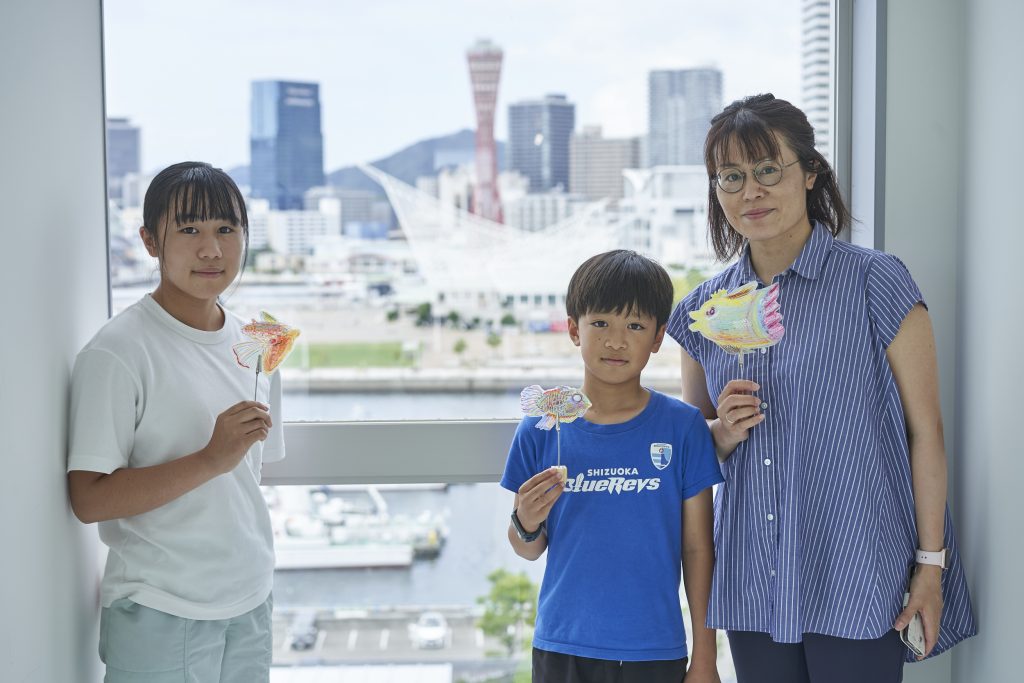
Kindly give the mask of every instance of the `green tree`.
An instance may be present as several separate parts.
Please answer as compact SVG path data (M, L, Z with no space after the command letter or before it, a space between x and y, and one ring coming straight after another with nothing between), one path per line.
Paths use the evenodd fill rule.
M538 586L531 581L525 572L513 573L499 568L487 576L491 584L490 592L485 596L478 597L477 602L483 605L485 610L478 624L483 632L499 639L507 648L510 657L514 656L518 648L526 646L523 642L523 630L528 626L532 628L535 623Z
M502 316L501 321L501 326L515 326L517 323L515 316L511 313L507 313Z
M459 338L455 343L453 348L454 352L460 356L466 351L467 347L467 343L464 338Z
M492 349L496 349L502 342L502 336L494 332L490 332L487 337L486 342Z
M388 310L386 316L388 322L392 322L396 321L399 317L399 310L395 307L394 309Z
M413 312L416 317L416 326L422 326L432 324L432 306L430 302L425 302L418 305Z
M684 297L698 285L709 277L704 272L694 267L690 267L680 274L676 274L672 276L672 280L674 292L673 303L676 303Z

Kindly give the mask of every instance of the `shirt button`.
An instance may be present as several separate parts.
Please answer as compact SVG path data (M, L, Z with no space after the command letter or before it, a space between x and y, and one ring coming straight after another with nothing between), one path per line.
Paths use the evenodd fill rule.
M763 462L764 462L764 465L769 466L773 463L772 462L771 459L767 458L765 458Z
M768 514L767 515L767 520L769 521L773 521L774 519L774 515L770 513Z
M760 351L761 354L767 354L768 350L767 348L761 348Z
M768 404L767 402L763 402L760 404L760 408L763 410L768 408Z
M770 570L770 575L774 577L775 575L776 577L776 571L773 569L774 570Z

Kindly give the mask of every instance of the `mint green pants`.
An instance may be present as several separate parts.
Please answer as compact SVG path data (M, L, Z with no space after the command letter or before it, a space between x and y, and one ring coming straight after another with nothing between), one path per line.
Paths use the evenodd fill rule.
M99 649L101 659L106 665L105 683L268 683L272 653L272 597L248 613L230 619L214 620L192 620L170 615L121 598L102 610Z

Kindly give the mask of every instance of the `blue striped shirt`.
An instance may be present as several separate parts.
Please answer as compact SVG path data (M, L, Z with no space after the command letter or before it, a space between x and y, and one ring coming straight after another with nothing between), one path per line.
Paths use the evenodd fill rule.
M854 639L874 639L884 635L900 612L917 541L909 449L902 406L886 353L908 311L924 298L903 263L893 256L836 240L817 223L794 265L777 276L785 336L777 345L745 356L742 371L736 358L688 328L690 316L713 292L759 281L749 262L749 247L735 264L696 288L674 309L667 330L703 368L713 403L729 380L743 377L759 384L765 418L722 465L725 481L715 496L715 539L717 556L707 621L708 627L769 633L776 642L800 642L807 632ZM952 567L943 573L944 611L935 655L976 632L969 595L947 508L944 544L953 550Z

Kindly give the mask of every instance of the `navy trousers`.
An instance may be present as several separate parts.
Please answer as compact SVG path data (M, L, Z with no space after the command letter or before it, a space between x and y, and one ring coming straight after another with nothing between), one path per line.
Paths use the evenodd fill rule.
M903 666L906 649L895 630L890 630L881 638L873 640L854 640L809 633L804 634L802 643L775 643L768 634L757 632L727 631L738 683L901 683L903 679Z

